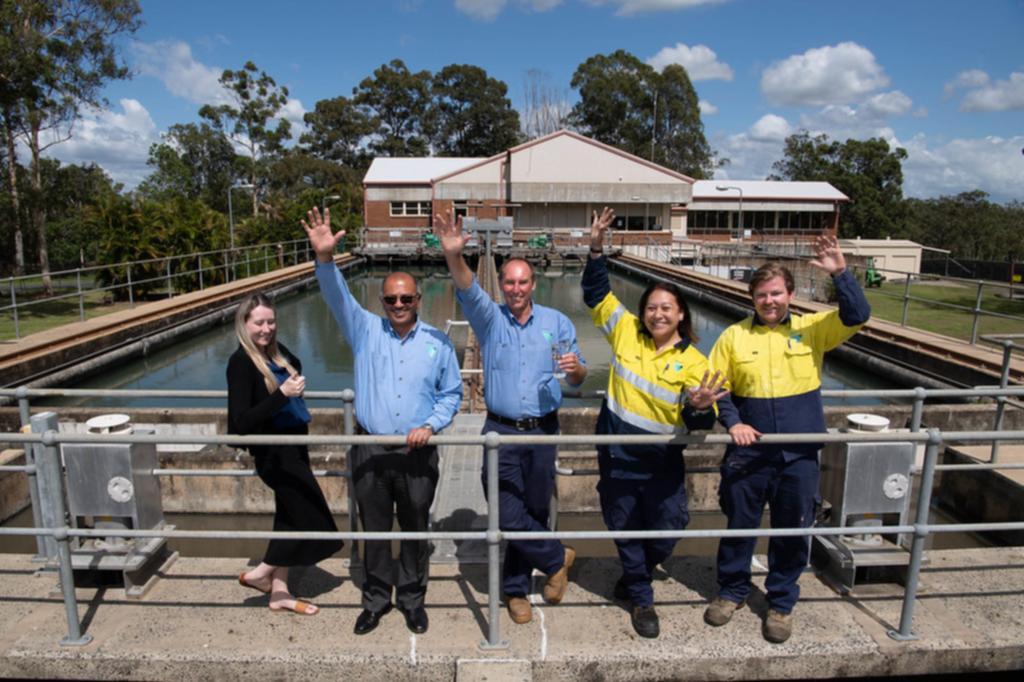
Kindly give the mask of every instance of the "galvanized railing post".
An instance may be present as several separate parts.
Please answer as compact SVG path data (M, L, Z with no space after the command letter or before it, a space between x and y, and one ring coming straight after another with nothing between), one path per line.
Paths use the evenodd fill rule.
M912 280L912 275L908 272L906 276L905 289L903 299L903 305L901 322L901 326L907 326L910 300L910 291Z
M917 639L912 630L913 613L925 545L929 534L927 528L929 516L935 469L942 440L941 432L937 429L929 429L929 438L927 444L918 497L914 535L910 552L910 561L906 575L904 599L901 612L899 631L888 631L890 638L902 641Z
M202 255L197 255L197 267L199 286L201 292L204 288L204 281L203 270Z
M15 339L20 339L20 334L18 312L14 278L12 275L10 278L10 293L12 313L15 335Z
M500 609L499 598L501 587L500 545L501 539L499 520L499 484L498 479L500 435L491 430L485 436L484 443L487 468L487 491L488 513L487 537L488 549L488 623L489 627L488 638L480 646L485 649L507 648L508 644L501 640L500 625Z
M54 497L60 497L61 509L63 505L62 489L59 478L53 479L46 476L42 467L44 458L44 447L38 443L32 443L30 447L33 451L33 460L37 468L38 475L37 479L39 517L37 522L35 512L33 516L34 522L38 523L37 527L50 528L62 527L66 523L64 518L53 505ZM48 411L31 416L29 420L31 432L41 434L51 431L55 431L58 427L58 419L56 413ZM42 554L46 561L57 557L58 550L56 541L51 535L42 536ZM56 485L58 490L51 490Z
M251 276L250 267L250 257L251 253L250 249L245 249L245 258L246 276L247 278Z
M926 390L922 387L915 387L914 392L915 394L911 417L910 428L912 432L919 432L923 418L923 408L926 395Z
M167 293L169 299L173 298L173 294L171 278L171 261L169 257L166 262L166 271Z
M1003 341L1003 358L1000 382L999 386L1004 389L1008 386L1010 363L1012 351L1015 344L1012 340L1007 339ZM1001 431L1003 422L1007 398L1005 395L998 395L994 428L995 431ZM990 462L994 464L998 462L1000 440L993 439L991 449Z
M127 277L127 281L129 300L130 306L134 307L134 302L133 287L131 271L131 265L127 263L126 269Z
M60 585L63 597L68 625L68 635L59 642L65 646L82 646L92 642L92 636L82 632L79 617L71 555L69 529L65 519L65 511L62 484L63 476L61 468L60 451L56 441L57 432L51 429L44 432L38 460L43 478L48 481L46 488L50 496L49 504L60 524L48 526L54 530L52 538L56 543ZM50 421L56 425L56 414L46 413L52 420L43 419L39 422Z
M354 445L348 445L346 452L346 467L348 476L346 484L348 511L348 523L350 532L358 532L359 528L357 502L355 493L354 466L352 455ZM352 389L344 389L342 393L343 409L344 434L350 436L355 434L354 402L355 394ZM353 539L350 550L350 568L354 568L360 561L358 541Z
M84 297L82 288L81 275L81 271L79 268L76 272L77 290L79 302L80 316L81 321L85 321Z
M981 307L983 295L984 282L983 280L979 280L974 310L970 343L973 345L977 343L980 318L982 311Z
M226 250L223 252L224 260L225 282L230 282L230 274L228 253Z
M24 449L25 462L27 466L31 467L26 474L33 520L33 525L38 528L43 526L40 505L39 486L37 470L35 466L35 455L33 445L28 443ZM16 398L18 402L20 422L23 432L32 432L28 387L23 385L16 388ZM43 536L36 536L37 555L32 559L39 562L47 559L47 549Z

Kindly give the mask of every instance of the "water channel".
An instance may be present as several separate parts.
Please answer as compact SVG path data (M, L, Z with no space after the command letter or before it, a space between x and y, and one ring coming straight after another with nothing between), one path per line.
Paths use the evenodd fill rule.
M230 322L151 354L78 383L74 388L127 389L226 390L224 370L228 358L238 345ZM352 356L316 286L307 291L284 299L278 303L278 338L302 360L309 391L334 391L353 386ZM583 391L597 391L606 387L611 356L610 348L592 322L582 299L579 270L539 276L535 296L537 302L563 311L576 325L579 345L590 369ZM417 270L423 296L421 318L442 330L447 320L464 320L454 296L454 285L445 270ZM900 388L839 359L827 356L822 387L826 389ZM699 349L708 355L719 333L736 319L707 306L691 303ZM385 270L364 270L352 275L350 285L355 296L372 312L383 313L378 297ZM52 405L90 404L100 406L166 407L168 398L122 399L71 398L52 401ZM634 310L646 283L612 273L612 289L629 309ZM192 399L173 404L194 407L220 407L224 401ZM465 328L454 328L451 335L461 355L466 337ZM829 404L852 402L867 404L879 402L868 397L854 400L828 399ZM593 404L595 399L568 399L566 405Z

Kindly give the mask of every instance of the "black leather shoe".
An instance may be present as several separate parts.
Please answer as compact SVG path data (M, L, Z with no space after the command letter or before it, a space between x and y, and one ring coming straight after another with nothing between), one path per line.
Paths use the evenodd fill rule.
M653 606L647 606L645 607L634 607L631 613L631 622L636 633L642 637L649 638L657 638L660 633L659 619Z
M406 625L410 631L417 634L421 634L427 631L429 624L427 613L424 608L421 606L409 610L401 609L406 621Z
M392 605L389 603L379 611L371 611L365 608L358 617L355 623L354 632L357 636L369 633L377 627L382 617L392 609Z
M613 590L613 598L620 601L630 602L632 598L628 588L621 577L615 584Z

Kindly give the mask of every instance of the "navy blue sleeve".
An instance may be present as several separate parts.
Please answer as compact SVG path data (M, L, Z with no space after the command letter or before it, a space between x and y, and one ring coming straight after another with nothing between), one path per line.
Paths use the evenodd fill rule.
M606 255L595 259L588 257L581 282L585 304L590 308L596 307L607 295L610 291L610 282L607 268Z
M685 405L682 411L682 417L688 431L709 430L713 428L716 420L716 416L714 410L710 409L699 412L689 405Z
M870 317L870 305L866 298L862 289L853 275L848 268L838 275L833 277L833 281L839 306L839 317L843 324L848 327L856 326L865 323Z

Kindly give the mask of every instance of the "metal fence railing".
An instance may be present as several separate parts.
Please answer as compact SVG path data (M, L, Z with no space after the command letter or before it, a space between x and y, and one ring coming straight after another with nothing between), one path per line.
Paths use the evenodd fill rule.
M902 284L902 293L897 293L881 287L874 292L880 296L901 301L898 325L907 327L912 304L937 310L954 311L970 315L971 325L966 339L973 345L978 343L983 320L1004 320L1020 324L1024 330L1024 315L1007 313L991 309L991 301L997 298L1011 301L1023 291L1021 285L998 281L952 277L874 267L874 271L881 274L888 283ZM726 273L736 267L727 262L737 257L754 258L760 261L773 258L779 258L807 262L813 257L811 242L778 243L772 242L754 246L713 242L707 242L694 247L692 257L694 270L719 269ZM914 288L929 285L956 286L973 292L973 305L962 305L915 293ZM804 276L794 271L798 295L805 295L813 299L825 300L829 284L826 276ZM863 281L866 267L852 263L851 270ZM723 258L727 263L719 266L702 266L701 262L710 263ZM989 308L984 307L989 300Z
M350 530L336 533L253 531L71 528L65 517L64 490L60 445L71 443L136 443L209 444L243 447L258 444L298 444L345 447L360 444L403 445L405 436L354 436L353 391L308 393L309 399L341 398L345 405L343 434L327 436L265 436L114 434L74 434L57 432L54 412L28 416L28 398L54 394L62 389L20 389L0 391L18 398L21 415L33 432L0 434L0 441L25 444L26 465L0 467L4 471L24 471L33 482L37 477L46 482L32 501L44 510L39 519L56 520L46 525L34 517L33 528L0 528L0 535L35 536L49 541L59 572L69 630L61 644L82 645L92 640L83 630L75 594L70 542L76 538L139 538L248 539L443 540L484 540L488 547L488 633L483 648L502 648L499 613L500 573L499 552L501 540L562 539L772 537L896 533L912 535L899 628L888 633L896 640L914 639L912 622L926 540L934 533L1024 530L1024 522L929 524L935 471L957 467L976 469L1024 469L1024 464L998 463L963 465L938 465L938 456L944 443L1024 441L1024 431L919 431L921 414L926 398L1024 396L1024 387L963 390L916 389L890 392L914 399L911 431L866 433L862 432L766 435L760 441L766 444L799 443L909 442L925 445L924 461L913 469L921 480L913 524L733 530L556 531L542 532L501 531L498 521L498 447L503 444L554 444L577 447L604 444L700 444L721 446L731 442L727 434L623 436L583 435L533 436L500 435L493 432L481 435L433 436L433 445L482 446L488 466L488 514L486 531L358 532L352 524L354 505L350 488ZM165 391L165 397L185 397L199 392L205 398L222 392ZM172 475L174 470L153 470L154 474ZM230 475L252 475L244 471L231 471ZM116 391L122 395L143 392ZM860 392L877 396L876 390ZM110 396L114 391L96 391Z
M160 258L88 266L49 273L51 294L42 295L42 274L13 276L0 280L0 299L9 302L0 306L0 315L6 314L12 317L14 338L21 339L21 325L26 309L33 308L39 309L69 301L77 302L79 320L87 318L87 299L97 297L121 298L131 306L144 294L156 294L170 298L178 294L204 289L208 286L254 275L312 259L308 239L292 240Z

